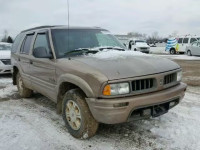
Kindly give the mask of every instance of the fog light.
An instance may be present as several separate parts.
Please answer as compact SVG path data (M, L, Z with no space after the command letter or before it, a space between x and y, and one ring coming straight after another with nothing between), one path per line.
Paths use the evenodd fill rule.
M170 108L175 106L176 104L176 102L170 102L169 107L170 105Z
M144 111L143 109L143 114L144 116L148 116L151 115L151 109L145 109Z
M114 107L123 107L128 106L129 103L127 102L123 103L121 103L113 104Z

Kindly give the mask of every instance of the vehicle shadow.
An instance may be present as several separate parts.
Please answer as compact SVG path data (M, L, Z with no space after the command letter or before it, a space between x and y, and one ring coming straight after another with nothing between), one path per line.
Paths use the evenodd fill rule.
M99 125L99 128L96 135L92 139L91 137L92 142L93 140L101 142L102 142L102 140L108 141L107 140L113 139L116 146L117 147L123 147L125 146L138 148L142 148L147 146L152 148L156 148L157 146L156 142L155 141L156 137L150 130L155 124L156 121L159 125L160 120L158 119L149 119L147 120L140 120L138 121L125 123L112 125L102 124ZM56 104L45 97L38 93L34 93L33 97L34 97L33 101L37 104L44 107L48 110L51 110L55 116L56 115L58 117L57 120L58 121L60 125L56 127L60 128L61 127L63 131L69 132L66 129L62 120L62 115L56 113ZM55 117L51 120L55 121Z

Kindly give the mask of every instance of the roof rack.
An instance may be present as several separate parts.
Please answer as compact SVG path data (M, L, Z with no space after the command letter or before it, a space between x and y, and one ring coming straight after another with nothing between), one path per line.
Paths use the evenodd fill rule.
M33 30L41 29L45 28L49 28L56 27L56 25L52 26L40 26L28 29L22 31L21 33ZM58 24L57 26L59 26Z

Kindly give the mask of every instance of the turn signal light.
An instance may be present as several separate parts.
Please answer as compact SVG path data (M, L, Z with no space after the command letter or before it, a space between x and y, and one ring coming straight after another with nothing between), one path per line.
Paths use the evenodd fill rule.
M111 94L111 89L110 85L106 85L104 88L103 93L103 95L108 96L112 95Z

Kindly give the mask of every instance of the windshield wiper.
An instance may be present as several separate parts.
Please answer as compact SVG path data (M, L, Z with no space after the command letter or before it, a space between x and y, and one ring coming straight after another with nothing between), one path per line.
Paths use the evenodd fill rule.
M112 50L126 51L125 50L125 49L118 47L100 47L99 50L101 50L101 51L105 49Z
M81 53L79 52L84 53L91 53L100 52L97 50L95 50L87 48L81 48L77 49L64 53L64 56L67 56L74 53Z

